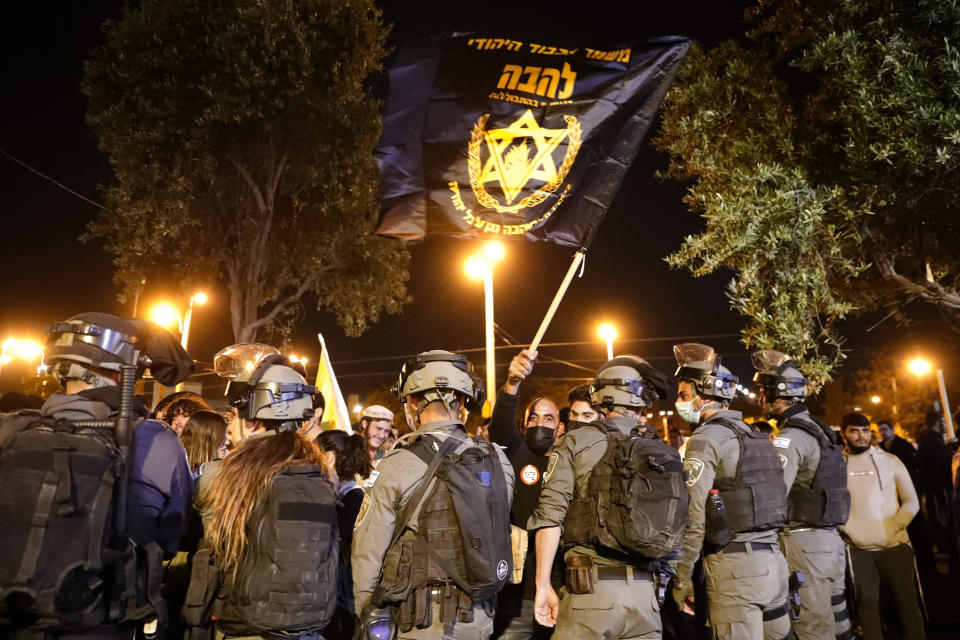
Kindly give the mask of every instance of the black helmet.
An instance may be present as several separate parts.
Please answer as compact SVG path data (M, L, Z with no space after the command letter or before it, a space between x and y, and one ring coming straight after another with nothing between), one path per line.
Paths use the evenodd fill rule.
M720 357L712 347L698 343L682 343L673 346L675 356L679 366L675 374L676 380L690 382L701 397L727 400L734 400L738 378L720 364Z
M801 400L805 399L809 393L809 382L803 375L796 361L784 353L770 349L755 351L751 356L752 363L757 372L754 376L753 380L761 385L766 399L771 402L777 398L795 398Z
M78 379L96 386L110 386L114 384L112 380L96 373L95 369L120 372L122 364L136 366L138 378L149 367L154 378L166 386L172 386L188 378L194 369L194 362L173 335L159 326L138 319L124 319L110 314L90 312L75 316L64 322L55 323L46 329L47 339L43 362L62 383L70 379Z

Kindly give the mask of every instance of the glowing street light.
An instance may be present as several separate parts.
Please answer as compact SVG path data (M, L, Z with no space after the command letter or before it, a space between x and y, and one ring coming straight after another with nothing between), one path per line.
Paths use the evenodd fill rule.
M193 294L190 298L188 308L183 320L181 340L182 347L187 350L190 332L193 308L195 304L201 306L206 304L208 298L205 292L200 291Z
M936 373L942 408L945 424L947 428L947 436L951 441L954 437L954 429L946 387L942 368L936 368ZM932 362L922 357L915 357L908 362L907 366L910 371L919 378L930 372L933 368Z
M16 359L28 362L37 361L41 361L43 357L43 345L38 341L30 339L22 339L11 337L3 341L2 345L0 345L0 372L2 372L2 366Z
M353 407L353 413L357 415L358 415L363 411L363 407L359 404L358 404Z
M150 321L160 326L172 331L174 327L180 328L182 321L178 310L171 302L161 302L156 304L149 310L148 317Z
M875 395L870 398L871 402L875 405L879 404L882 400L880 396Z
M486 371L487 400L484 405L482 415L488 418L492 413L492 401L489 399L495 397L495 361L493 287L493 265L504 258L506 253L504 245L498 241L489 241L484 244L481 252L467 259L464 265L465 271L469 278L475 280L482 279L484 284L485 315Z
M613 359L613 341L619 336L616 328L613 324L606 322L599 324L597 331L600 338L606 342L608 360Z
M932 370L932 365L930 361L922 357L917 357L910 360L907 364L907 366L910 372L919 377L924 376Z

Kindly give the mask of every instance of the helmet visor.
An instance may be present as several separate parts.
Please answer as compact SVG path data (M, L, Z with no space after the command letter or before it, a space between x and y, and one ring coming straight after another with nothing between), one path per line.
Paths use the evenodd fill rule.
M214 358L214 369L219 376L238 381L246 380L263 360L265 358L272 355L282 355L280 351L271 346L262 344L239 344L222 349Z
M675 357L679 366L683 367L691 363L707 361L712 365L716 365L716 352L714 348L709 346L698 343L683 343L678 344L673 347Z
M753 367L758 371L764 371L777 370L781 365L790 360L789 356L781 352L770 349L764 349L752 353L751 358Z

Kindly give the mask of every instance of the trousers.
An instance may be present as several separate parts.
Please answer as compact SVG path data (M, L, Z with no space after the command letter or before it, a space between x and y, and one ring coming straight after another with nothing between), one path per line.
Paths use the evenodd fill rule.
M557 622L552 640L617 639L660 639L662 635L662 626L655 588L652 581L626 577L622 580L598 580L593 594L571 594L563 587L560 592L560 602Z
M717 640L784 640L791 632L790 618L784 607L778 616L776 611L787 603L789 570L786 561L780 550L752 550L740 552L719 552L705 557L704 566L707 578L707 591L710 623Z
M882 640L882 628L880 610L880 595L881 585L888 589L895 603L906 640L925 640L924 620L920 609L915 579L915 565L913 549L910 545L902 544L890 548L878 550L864 550L851 546L850 550L856 596L857 607L863 634L864 640Z
M846 637L850 630L850 622L844 594L846 561L844 543L835 529L818 529L813 528L794 531L785 530L780 536L781 546L790 570L803 572L804 583L800 590L801 605L800 618L792 623L799 640L834 640L839 637Z

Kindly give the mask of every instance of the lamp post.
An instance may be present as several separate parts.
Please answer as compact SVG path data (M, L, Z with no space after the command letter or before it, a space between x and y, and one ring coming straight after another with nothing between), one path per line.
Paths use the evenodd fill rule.
M483 408L482 414L485 418L491 416L493 403L491 399L495 397L496 382L495 377L495 361L493 283L493 265L504 257L505 251L503 244L497 241L488 241L484 246L482 252L471 257L465 262L465 269L468 276L472 279L482 279L484 285L485 313L486 376L487 398Z
M938 387L944 419L947 430L947 435L950 440L954 439L954 429L949 402L942 368L937 368L936 372ZM908 368L915 376L922 377L931 371L934 368L930 361L922 357L915 357L906 364Z
M183 321L183 328L181 338L181 344L185 351L187 350L191 326L192 316L194 305L204 305L207 301L207 295L203 291L195 293L191 296L186 314Z
M616 327L612 324L608 322L603 322L598 327L598 334L601 339L605 341L607 350L607 360L613 360L613 341L617 338L618 334Z

